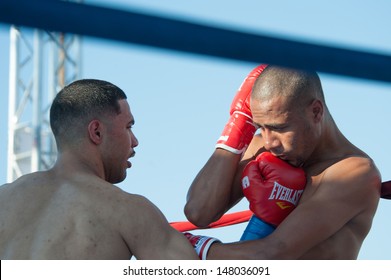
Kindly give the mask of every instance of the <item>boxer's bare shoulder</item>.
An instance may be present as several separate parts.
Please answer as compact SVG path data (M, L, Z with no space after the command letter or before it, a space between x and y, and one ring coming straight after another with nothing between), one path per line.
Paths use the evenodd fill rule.
M7 211L1 211L0 220L4 226L1 232L1 240L6 240L6 244L0 244L1 257L5 259L96 259L103 258L107 259L130 258L131 254L127 248L119 234L119 220L118 213L121 213L121 190L114 187L104 188L102 183L98 183L94 180L86 180L79 176L70 176L71 180L54 179L47 171L24 176L13 183L3 187L0 194L0 202ZM119 209L116 214L113 207L116 202Z
M53 171L33 173L22 177L13 183L5 185L0 189L0 202L6 211L0 212L0 222L2 226L0 233L0 258L5 259L130 259L134 254L139 258L178 258L194 256L190 246L181 234L171 228L164 216L158 208L144 196L128 193L113 185L95 176L81 173L72 173L72 176L60 175L53 175Z

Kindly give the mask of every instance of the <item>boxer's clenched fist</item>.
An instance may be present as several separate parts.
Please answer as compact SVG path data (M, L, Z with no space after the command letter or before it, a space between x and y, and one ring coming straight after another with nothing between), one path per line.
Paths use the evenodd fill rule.
M279 225L282 221L296 206L301 196L306 184L306 176L302 168L295 167L284 161L274 156L268 152L263 152L256 159L248 163L243 172L242 179L242 186L243 192L250 204L250 208L256 216L265 222L275 226Z
M236 154L242 154L246 149L253 137L257 127L253 126L252 115L250 109L250 98L253 85L256 80L265 68L268 65L260 65L251 71L249 75L247 76L238 90L232 102L230 110L230 117L220 137L217 142L216 147L224 149Z

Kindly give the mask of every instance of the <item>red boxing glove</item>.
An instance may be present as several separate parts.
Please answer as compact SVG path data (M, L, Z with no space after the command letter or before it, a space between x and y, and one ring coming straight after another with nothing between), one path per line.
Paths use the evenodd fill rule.
M265 222L277 227L293 210L297 205L304 189L306 184L306 176L302 168L295 167L284 161L274 156L268 152L262 152L256 159L249 162L244 169L242 176L242 186L243 192L250 204L250 208L256 216Z
M216 147L224 149L236 154L242 154L246 149L253 137L256 130L256 128L252 120L252 115L250 109L250 98L253 85L256 80L265 68L268 65L262 64L251 71L249 75L247 76L238 90L232 102L230 110L230 117L220 137L217 142Z
M201 260L206 260L207 258L208 251L211 245L215 242L221 242L221 241L215 238L206 236L196 235L190 234L192 233L185 232L184 235L189 241L195 250Z

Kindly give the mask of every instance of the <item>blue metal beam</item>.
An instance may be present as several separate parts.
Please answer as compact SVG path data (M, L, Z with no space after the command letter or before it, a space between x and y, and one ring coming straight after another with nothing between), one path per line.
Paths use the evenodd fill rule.
M303 42L228 29L220 28L153 15L71 2L52 0L0 0L0 22L42 29L83 35L180 51L255 63L266 63L353 77L387 82L391 82L391 56L374 53Z

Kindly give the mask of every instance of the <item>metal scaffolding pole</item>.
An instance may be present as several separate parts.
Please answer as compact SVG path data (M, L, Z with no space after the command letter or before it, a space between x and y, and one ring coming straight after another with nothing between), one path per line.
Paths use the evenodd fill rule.
M36 29L21 28L16 26L11 26L10 31L9 99L8 138L8 158L7 181L10 182L27 173L46 169L53 165L56 158L56 146L50 129L49 114L49 109L52 101L57 92L66 84L80 78L81 67L80 42L79 36L70 34L48 32Z

